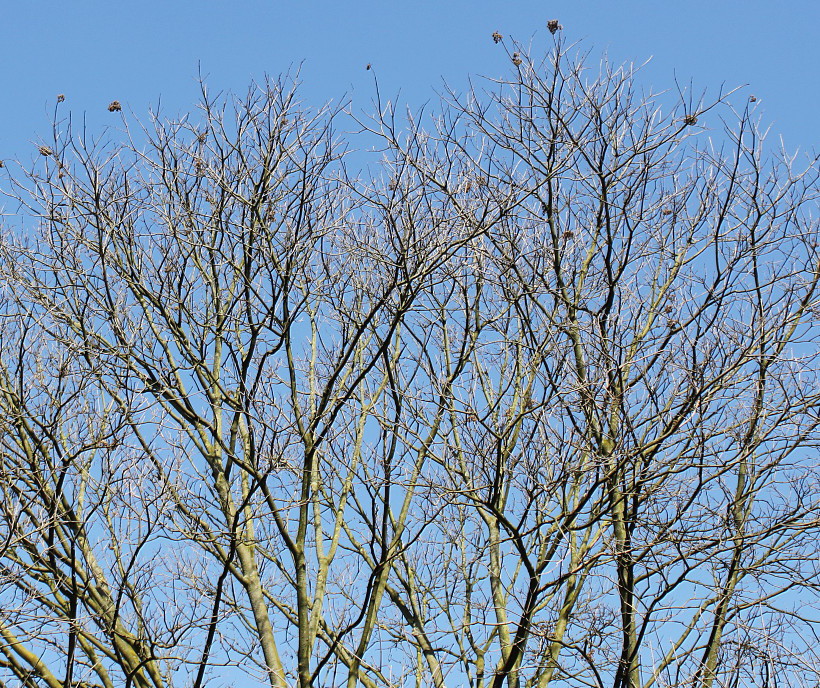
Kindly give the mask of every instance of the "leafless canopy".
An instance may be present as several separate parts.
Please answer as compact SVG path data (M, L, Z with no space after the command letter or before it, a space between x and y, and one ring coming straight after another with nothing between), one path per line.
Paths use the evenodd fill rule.
M435 117L399 117L387 102L370 118L303 106L288 78L253 86L245 98L203 96L198 110L177 122L155 116L144 126L121 113L122 133L97 140L76 132L58 110L52 137L33 149L31 164L6 165L6 213L0 253L0 686L169 688L173 686L513 687L816 686L820 541L818 438L818 166L778 152L764 137L747 105L641 93L630 68L585 67L556 40L554 52L538 61L517 45L510 77L465 94L445 93Z

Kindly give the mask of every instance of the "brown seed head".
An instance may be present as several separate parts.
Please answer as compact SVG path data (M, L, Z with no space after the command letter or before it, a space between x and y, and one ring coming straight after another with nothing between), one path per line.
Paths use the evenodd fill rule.
M38 149L39 153L44 156L50 156L54 153L53 152L49 147L45 146L39 146Z
M757 97L755 95L751 95L749 99L751 103L752 102L756 102L757 101Z
M563 29L562 25L560 25L557 19L552 19L547 22L547 27L551 34L555 34L559 30Z
M661 211L662 215L668 215L672 214L673 211L671 209L667 208L663 208Z
M65 98L65 95L63 94L58 94L57 98L57 102L60 103L64 102Z
M109 112L114 112L121 111L122 109L120 102L118 100L114 100L109 104L108 109Z
M497 44L503 40L503 35L497 31L493 32L492 37L493 41Z
M366 68L366 70L371 70L371 63L367 63Z
M512 61L514 65L519 66L523 63L518 52L514 52L512 56Z
M693 114L690 114L685 116L683 121L686 125L690 126L696 124L698 120L697 116Z

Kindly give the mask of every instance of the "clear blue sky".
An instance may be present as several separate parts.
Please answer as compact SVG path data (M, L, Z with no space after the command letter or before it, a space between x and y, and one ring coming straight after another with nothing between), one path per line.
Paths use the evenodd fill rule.
M303 61L304 99L316 103L348 93L359 107L366 108L373 94L372 75L364 66L372 62L384 93L393 94L400 88L406 101L417 105L432 97L443 80L459 88L468 74L502 75L509 67L508 60L489 36L495 30L524 42L548 40L544 22L553 17L562 22L567 40L580 40L595 56L606 50L615 62L653 58L641 81L656 88L672 86L673 74L707 88L745 84L760 100L760 111L790 148L818 149L817 123L820 110L819 49L820 3L816 0L691 0L682 3L659 0L506 0L326 1L221 0L55 1L5 2L0 30L0 104L0 159L29 156L37 134L47 134L50 110L59 92L75 115L85 112L94 131L113 121L105 106L116 98L140 116L161 97L166 113L185 111L195 102L197 66L200 62L211 88L244 91L252 77L279 73Z

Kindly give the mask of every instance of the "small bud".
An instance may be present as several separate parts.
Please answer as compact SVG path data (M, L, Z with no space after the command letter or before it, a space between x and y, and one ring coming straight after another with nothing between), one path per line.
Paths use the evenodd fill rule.
M118 100L114 100L109 104L108 109L109 112L114 112L121 111L122 109L120 102Z
M58 94L57 98L57 102L60 103L64 102L65 100L65 95L63 94Z
M558 31L563 29L562 25L560 25L557 19L552 19L547 22L547 27L551 34L555 34Z
M503 40L503 35L497 31L495 31L492 35L493 42L497 44Z
M3 168L4 167L4 163L1 159L0 161L0 168Z
M366 68L366 70L371 70L371 63L367 63Z

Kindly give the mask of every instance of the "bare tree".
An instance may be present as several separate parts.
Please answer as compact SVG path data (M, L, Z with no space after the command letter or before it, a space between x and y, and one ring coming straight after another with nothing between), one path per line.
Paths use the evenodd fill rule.
M818 471L817 232L818 168L770 147L749 108L737 112L723 95L712 101L638 93L632 68L603 64L595 75L556 37L554 51L538 62L515 44L512 76L464 94L445 93L435 116L398 118L394 105L377 100L374 118L354 118L342 108L308 109L287 78L254 86L244 99L203 93L198 112L176 121L156 116L144 127L123 116L121 133L93 140L60 115L32 164L9 172L7 194L19 204L2 237L3 298L0 325L0 514L0 685L142 687L250 684L281 686L611 686L816 685L820 672L815 640L820 526Z

